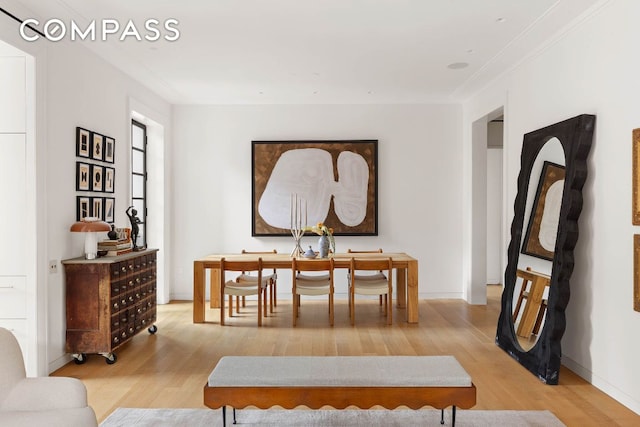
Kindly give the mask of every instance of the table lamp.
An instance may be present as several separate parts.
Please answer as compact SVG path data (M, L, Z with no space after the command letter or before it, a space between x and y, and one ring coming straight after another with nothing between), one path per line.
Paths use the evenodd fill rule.
M86 234L85 239L85 259L95 259L97 256L97 232L107 232L111 230L111 228L108 223L102 221L97 218L86 217L79 221L73 224L70 229L71 232L83 232Z

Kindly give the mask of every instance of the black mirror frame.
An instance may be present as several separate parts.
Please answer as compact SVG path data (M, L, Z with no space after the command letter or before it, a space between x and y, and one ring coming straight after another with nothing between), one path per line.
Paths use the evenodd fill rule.
M521 167L518 179L518 189L514 205L514 216L511 227L511 239L508 249L508 261L504 279L505 287L502 295L501 310L497 328L496 344L546 384L558 384L561 355L561 340L566 327L565 311L570 295L570 286L569 282L574 266L573 252L578 238L578 220L583 206L582 188L587 177L587 159L592 143L596 116L584 114L534 131L524 135L521 158ZM565 158L565 180L550 284L545 324L537 342L529 351L524 351L518 343L512 319L513 298L520 247L522 243L524 217L531 171L538 154L546 142L556 136L563 147Z

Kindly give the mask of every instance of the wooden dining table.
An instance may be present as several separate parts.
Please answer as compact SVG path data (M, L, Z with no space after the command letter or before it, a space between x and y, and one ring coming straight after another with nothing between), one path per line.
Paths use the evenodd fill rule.
M220 308L220 261L223 257L227 260L250 260L262 258L263 269L291 269L292 257L287 254L249 254L230 253L226 254L211 254L194 261L193 318L194 323L205 323L206 293L206 286L207 270L209 271L210 287L210 308ZM332 255L335 268L349 269L351 257L362 259L369 259L392 258L393 267L396 271L395 279L397 308L406 308L406 322L411 323L418 323L418 260L405 253L385 253L379 253L337 253Z

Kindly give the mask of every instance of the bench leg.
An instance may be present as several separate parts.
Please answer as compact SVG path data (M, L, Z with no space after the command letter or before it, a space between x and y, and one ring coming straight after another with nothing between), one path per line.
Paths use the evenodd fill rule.
M222 416L223 424L222 422L223 427L226 427L226 406L223 405L222 408Z
M455 425L456 413L456 405L452 406L452 427L456 426ZM444 418L444 409L442 409L441 412L441 419L440 424L442 425L445 423Z
M236 417L236 409L234 406L233 411L233 423L234 425L237 424Z

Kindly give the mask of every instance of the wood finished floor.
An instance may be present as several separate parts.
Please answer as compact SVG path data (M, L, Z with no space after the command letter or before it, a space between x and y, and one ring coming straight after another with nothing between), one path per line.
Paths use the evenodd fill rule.
M291 328L291 301L280 300L273 317L265 319L263 328L256 328L255 304L250 301L239 317L233 317L225 327L218 326L219 310L207 309L207 324L192 324L192 302L176 302L158 307L157 335L142 333L117 351L118 362L108 366L101 356L91 355L84 365L67 364L51 375L76 377L83 380L88 390L89 403L94 409L100 422L118 407L163 408L203 408L203 388L210 372L223 355L454 355L470 374L477 389L477 409L550 410L568 426L640 426L640 417L565 368L561 370L559 386L549 386L543 384L495 345L494 340L499 309L499 286L489 286L487 306L471 306L460 300L420 300L419 325L410 325L404 322L405 311L394 308L393 325L387 326L376 302L356 300L356 327L350 327L347 301L336 300L334 328L328 327L328 312L326 302L303 300L298 327Z

